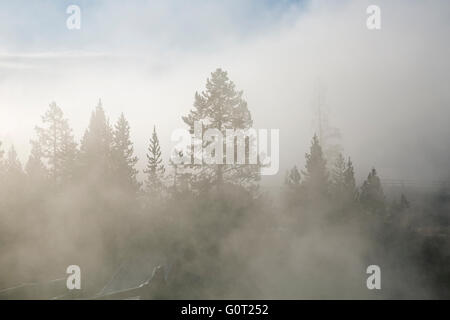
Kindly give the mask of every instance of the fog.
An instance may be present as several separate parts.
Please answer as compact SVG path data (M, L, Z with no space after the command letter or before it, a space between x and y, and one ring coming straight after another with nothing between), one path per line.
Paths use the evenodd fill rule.
M41 118L53 100L62 109L79 147L99 99L112 126L123 112L130 125L130 137L136 157L137 181L144 182L149 140L156 125L165 170L165 183L169 189L173 179L169 159L174 144L170 139L173 130L187 127L182 118L192 110L196 92L204 91L206 81L218 67L226 71L247 103L255 128L279 129L280 170L276 176L261 176L259 194L246 189L242 197L229 191L207 194L182 190L183 197L165 190L163 199L142 200L141 191L122 191L97 180L82 170L73 175L77 178L55 196L50 182L38 188L44 194L22 190L28 196L1 206L5 234L0 289L36 279L42 281L65 275L65 267L78 258L98 283L92 284L85 295L91 296L106 283L125 257L123 252L162 257L155 264L179 266L171 273L179 276L170 284L180 295L167 294L164 298L359 298L448 297L448 283L436 288L435 279L446 279L448 255L448 207L439 192L448 197L448 189L419 188L437 181L449 182L450 93L448 89L449 23L450 4L445 1L376 1L381 9L381 30L368 30L366 25L368 1L236 1L232 2L134 1L77 1L81 8L81 30L66 29L66 7L72 3L44 1L38 5L20 1L0 4L0 137L5 153L13 145L24 168L31 151L30 139L37 139L36 126L42 126ZM339 207L335 200L303 200L302 187L290 189L285 185L286 172L296 166L303 171L314 133L318 134L317 107L318 95L330 126L338 129L341 137L336 140L345 158L352 157L358 193L371 169L375 167L385 192L386 218L362 218L360 203L343 208L353 217L330 222L328 215ZM437 270L423 264L427 243L440 240L424 238L424 228L440 234L445 229L445 241L436 261ZM365 288L366 269L369 264L380 264L388 289L379 293ZM400 193L405 193L411 205L407 216L393 219ZM402 181L402 188L390 190L387 181ZM208 284L212 272L219 270L222 277ZM14 194L12 185L6 184L2 194ZM189 291L186 287L197 279L202 284ZM86 191L99 189L100 200ZM395 245L394 253L386 254L386 245ZM39 251L29 244L39 237ZM331 180L333 162L330 158L327 165ZM39 215L33 216L31 208L37 203ZM12 235L26 231L25 238ZM114 218L108 217L108 209L115 212ZM235 261L220 267L220 261ZM44 252L53 263L43 260ZM8 275L11 265L18 269ZM64 217L54 215L64 210Z

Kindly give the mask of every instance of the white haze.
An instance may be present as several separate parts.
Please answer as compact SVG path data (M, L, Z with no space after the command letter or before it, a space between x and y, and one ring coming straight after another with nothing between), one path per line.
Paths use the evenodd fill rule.
M122 111L130 122L135 149L139 158L143 159L153 125L157 125L165 159L171 147L170 136L173 129L185 126L180 118L191 108L195 91L204 89L205 80L215 68L220 67L228 71L230 77L244 93L257 128L280 128L280 175L266 181L280 183L286 169L296 164L303 167L303 158L315 129L313 123L313 95L318 79L326 86L326 102L331 111L331 122L341 130L344 153L353 157L358 177L365 176L373 165L384 178L436 179L449 176L450 147L447 140L450 135L448 75L450 71L448 38L450 5L447 1L376 1L381 8L382 28L378 32L366 29L367 1L318 1L287 4L259 14L257 19L265 19L262 24L238 22L248 18L241 11L251 14L253 1L234 1L227 4L194 2L177 11L177 3L147 4L143 7L123 1L101 3L82 10L82 31L65 31L65 7L56 8L48 1L49 18L40 36L20 42L6 33L16 28L33 28L35 35L40 33L38 22L19 21L13 16L2 14L2 26L8 26L0 43L0 139L8 145L14 143L22 161L27 159L34 128L50 102L55 101L63 109L79 141L89 121L90 114L100 97L113 123ZM59 36L57 44L44 36L54 34ZM63 30L49 32L51 28Z

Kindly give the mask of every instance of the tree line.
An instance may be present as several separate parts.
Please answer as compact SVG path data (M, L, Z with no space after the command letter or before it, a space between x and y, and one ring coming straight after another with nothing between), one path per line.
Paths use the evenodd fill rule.
M411 247L419 241L407 220L412 207L404 194L390 203L385 195L376 169L372 169L360 187L356 186L354 165L350 159L338 153L329 164L318 137L314 134L302 171L296 165L286 173L281 202L277 202L258 187L260 165L205 165L164 163L155 125L149 138L143 180L138 180L137 159L130 136L130 126L123 113L112 125L100 100L92 113L88 127L79 143L75 139L68 120L55 101L50 104L35 132L27 162L22 165L13 146L6 152L0 147L0 242L4 253L0 255L0 288L13 285L21 281L49 278L65 269L67 263L80 265L89 278L83 295L92 295L114 275L120 265L132 256L150 253L171 267L171 282L159 296L172 298L237 297L273 297L277 292L260 288L261 270L253 270L252 262L265 257L273 268L285 268L280 263L300 253L291 245L325 226L329 230L340 230L342 239L348 238L345 231L364 230L363 241L370 243L361 260L365 261L374 256L388 264L405 255L404 251L415 254L414 267L423 257L422 251ZM253 121L242 91L238 91L225 70L216 69L207 80L205 91L195 93L193 108L181 119L192 132L195 121L201 121L203 129L214 128L225 134L226 129L251 129ZM396 242L398 256L385 258L380 247ZM286 274L278 283L295 297L299 295ZM323 246L333 246L333 241L323 240ZM438 259L449 259L442 256L439 250Z

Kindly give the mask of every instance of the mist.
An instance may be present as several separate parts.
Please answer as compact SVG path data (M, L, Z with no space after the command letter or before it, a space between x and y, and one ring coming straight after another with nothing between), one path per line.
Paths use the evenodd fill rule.
M96 298L140 286L159 265L164 271L164 279L146 298L355 299L378 298L448 298L449 221L448 202L450 146L448 72L450 47L448 43L450 3L438 0L430 4L418 1L381 1L381 30L369 30L366 26L368 1L292 1L162 2L136 1L78 1L82 17L80 30L67 30L66 2L43 1L40 5L21 2L0 5L0 151L1 172L0 209L1 217L0 290L31 282L41 284L56 279L66 279L66 267L75 264L82 268L83 290L67 295L64 284L56 291L37 290L37 298ZM258 176L257 168L229 166L230 177L218 167L176 168L170 161L174 145L170 135L178 128L190 129L185 120L197 102L196 92L208 91L207 82L220 69L242 94L251 118L244 128L279 129L280 169L275 176ZM61 113L60 121L68 126L61 134L66 142L56 154L36 127L51 130L42 118L54 101ZM367 290L367 266L378 265L382 271L383 290ZM148 156L156 132L160 154L152 163ZM8 291L0 291L8 297L33 298ZM117 129L122 112L125 122ZM310 168L305 153L313 158ZM345 161L338 166L339 153ZM233 123L244 121L238 115ZM349 157L353 174L349 175Z

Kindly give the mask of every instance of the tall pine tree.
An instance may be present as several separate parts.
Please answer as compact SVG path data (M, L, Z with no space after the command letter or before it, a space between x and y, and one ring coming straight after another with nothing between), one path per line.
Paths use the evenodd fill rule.
M45 180L48 175L47 169L44 164L42 160L42 152L40 144L35 141L31 141L31 145L32 145L30 154L27 162L25 168L27 174L31 181L37 181Z
M64 117L62 110L53 101L46 112L42 117L43 127L36 127L38 140L31 143L39 143L40 152L48 168L50 177L54 185L58 186L70 182L73 177L74 168L77 151L76 144L73 137L71 128L69 126L68 121Z
M158 136L157 135L155 125L153 131L150 141L148 149L147 158L147 164L146 168L143 172L147 175L145 183L146 185L146 191L151 197L155 196L159 196L163 193L164 187L164 180L165 168L162 162L162 158Z
M289 187L295 188L299 186L300 185L301 177L299 170L298 171L297 166L294 166L293 168L286 173L285 184Z
M98 104L92 113L89 125L84 134L80 148L80 166L82 177L88 177L91 184L105 184L107 185L113 181L113 170L114 164L112 160L112 147L113 133L109 121L106 116L100 99Z
M285 181L286 190L285 195L286 206L289 208L296 207L301 201L301 175L299 171L295 165L292 169L286 172Z
M376 214L385 214L386 210L385 198L381 184L380 178L378 177L377 172L375 168L373 168L364 182L361 188L359 200L362 205L368 212Z
M329 176L326 165L326 161L323 154L317 135L314 135L311 143L310 152L305 154L306 161L305 168L303 172L303 185L310 199L327 197L329 194Z
M345 193L347 197L348 197L350 201L354 201L356 200L358 196L358 192L356 186L354 169L353 164L350 158L349 156L344 173L344 183Z
M8 153L6 163L6 168L7 172L12 174L14 175L18 175L18 174L22 175L23 173L22 165L19 159L16 151L14 145L12 145L9 150Z
M341 153L339 153L336 157L331 174L331 194L334 211L333 217L338 220L344 218L344 220L353 217L352 213L356 211L355 202L357 194L355 184L354 170L350 158L346 162Z
M48 171L44 164L42 160L42 152L40 146L40 144L35 141L31 141L31 151L27 162L25 167L25 171L27 178L28 184L28 188L30 195L35 200L42 199L43 196L48 189Z
M340 152L336 157L336 159L334 163L334 165L331 171L331 184L332 194L334 198L342 198L345 192L345 181L346 163L344 158Z
M117 179L117 182L124 186L130 191L137 192L140 186L137 180L137 176L138 170L135 169L138 159L134 154L134 148L130 138L130 126L123 113L122 113L114 127L112 144L114 167L115 175Z
M7 157L5 163L5 180L6 186L9 196L24 201L22 193L25 187L25 180L24 182L25 175L23 171L22 165L19 159L16 151L14 146L12 145L7 153Z
M346 203L356 200L357 192L355 183L354 170L353 165L350 158L346 162L343 156L339 153L336 157L333 169L332 168L331 186L333 198L338 199Z
M182 117L183 121L187 124L192 132L194 132L194 122L201 123L203 132L209 129L217 130L221 133L225 140L227 129L250 129L253 123L250 112L247 106L247 102L242 98L243 92L236 90L235 85L228 77L227 72L219 68L207 79L206 86L206 90L201 93L196 92L194 104L193 108L186 117ZM259 166L256 164L226 164L226 149L219 143L218 150L223 149L221 163L205 164L194 166L197 169L196 176L202 184L202 187L207 189L212 186L220 186L224 183L238 184L244 186L252 186L259 178ZM212 144L213 142L203 138L202 143L203 149ZM245 149L248 158L249 142L247 138ZM202 158L201 155L194 154L192 158ZM236 150L237 139L234 139L234 150ZM222 141L224 145L228 141ZM234 155L236 157L236 151Z

